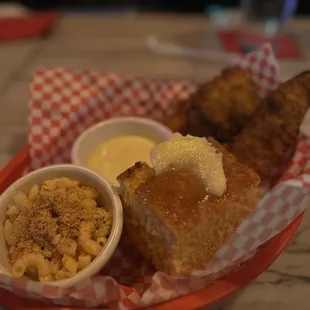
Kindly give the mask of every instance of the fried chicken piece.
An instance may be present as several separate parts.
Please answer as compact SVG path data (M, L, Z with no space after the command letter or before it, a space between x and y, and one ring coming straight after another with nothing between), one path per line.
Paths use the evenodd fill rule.
M196 108L193 108L181 111L180 111L166 119L165 124L167 126L174 132L177 132L183 135L187 135L188 134L199 137L209 137L214 136L214 137L218 136L218 128L213 124L204 119L200 112ZM222 137L228 137L223 134Z
M193 106L189 109L187 117L188 119L188 123L187 128L189 133L194 136L203 137L216 137L220 142L225 143L225 142L230 140L231 138L231 134L229 131L221 129L220 127L206 120L199 108Z
M180 107L180 108L176 113L169 117L165 120L165 125L169 127L173 132L178 132L182 134L187 134L188 132L188 109L189 105L188 102L181 102Z
M300 126L310 104L310 71L297 76L282 84L265 99L259 108L257 113L251 121L234 140L229 147L232 153L237 157L239 161L255 170L263 180L269 177L271 170L279 161L283 155L295 145Z
M190 98L189 125L189 131L193 134L199 134L199 136L208 136L210 134L220 141L227 141L237 134L244 126L254 114L260 101L252 79L251 71L238 67L233 67L224 70L221 74L210 81L202 85ZM195 117L196 114L200 117Z

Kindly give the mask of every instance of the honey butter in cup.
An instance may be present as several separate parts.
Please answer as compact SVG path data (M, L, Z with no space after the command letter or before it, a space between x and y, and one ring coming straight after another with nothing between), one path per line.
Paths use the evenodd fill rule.
M72 163L76 165L85 167L94 171L108 179L113 184L117 184L117 176L137 162L142 161L151 164L151 151L155 145L169 139L172 134L171 130L162 124L156 121L150 119L137 117L123 117L121 118L115 118L98 123L87 130L76 140L73 146L71 155Z

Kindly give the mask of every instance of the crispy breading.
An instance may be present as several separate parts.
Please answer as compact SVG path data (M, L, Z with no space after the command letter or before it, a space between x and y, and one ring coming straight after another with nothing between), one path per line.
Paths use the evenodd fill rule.
M182 134L186 134L188 133L187 116L187 111L185 111L180 113L174 114L166 119L165 121L165 125L169 127L173 132L177 132Z
M239 161L247 165L256 171L262 179L269 178L270 172L287 151L294 147L301 123L310 104L310 72L306 72L282 84L265 99L261 104L257 113L251 121L234 140L230 146L231 152L237 157Z
M173 132L178 132L183 134L187 134L188 132L188 122L187 118L188 113L189 103L188 101L182 101L180 103L178 111L174 114L168 117L164 122L164 124L170 128Z
M188 121L188 133L189 133L194 136L203 137L213 137L217 138L220 142L225 142L230 140L231 139L231 135L229 131L225 130L224 130L220 127L206 120L200 109L200 108L192 106L189 110L187 115Z
M210 134L220 141L226 141L230 139L238 133L254 114L260 101L252 79L251 71L238 67L232 67L222 71L221 75L202 85L190 98L189 123L189 130L191 134L202 136L206 136Z

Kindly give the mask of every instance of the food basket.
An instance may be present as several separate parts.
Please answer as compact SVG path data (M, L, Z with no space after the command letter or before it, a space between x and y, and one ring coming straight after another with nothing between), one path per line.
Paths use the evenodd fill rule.
M209 306L236 292L251 282L267 269L279 256L294 236L299 225L302 219L302 214L287 227L287 228L264 245L260 249L254 257L244 263L242 267L230 275L218 281L214 284L201 291L170 301L160 304L149 309L157 310L180 309L199 309L203 307ZM15 156L12 160L0 173L0 191L1 193L12 183L20 177L30 161L29 148L27 147ZM16 296L6 291L2 291L0 298L0 304L11 310L37 309L62 310L68 310L71 308L65 307L61 307L49 306L40 302Z
M287 181L277 185L273 190L266 195L255 212L247 220L247 224L242 226L248 228L257 225L259 229L266 227L270 222L261 223L255 216L256 212L264 212L270 220L277 219L260 240L260 236L247 235L244 231L237 231L232 239L221 249L233 251L236 260L227 260L227 255L215 257L215 263L206 269L193 271L190 277L171 278L163 273L148 273L147 265L140 261L134 260L128 265L132 248L119 254L109 267L96 277L88 279L87 282L64 291L51 289L50 286L21 279L4 278L0 285L11 292L3 291L0 295L0 304L14 310L29 309L68 309L72 306L79 307L91 307L108 304L110 308L131 309L143 306L148 309L197 309L211 305L243 288L268 268L281 253L294 235L302 219L302 213L308 204L309 184L308 180L310 140L307 135L301 135L297 147L296 152L289 169L282 180ZM34 75L31 87L30 106L30 125L29 146L19 153L0 173L0 193L26 172L48 165L69 162L72 143L83 130L102 119L118 116L136 115L161 120L176 110L178 102L182 102L196 87L197 83L182 80L174 81L161 81L149 79L123 78L118 76L84 72L77 72L60 68L38 70ZM278 69L273 57L270 46L264 46L252 55L248 55L240 65L253 68L253 79L259 80L259 93L263 95L278 85ZM123 275L125 279L132 278L133 270L138 272L138 276L132 286L114 280L115 271ZM108 299L111 289L120 294L113 300ZM284 193L295 199L292 201L280 195ZM109 287L105 281L115 281ZM42 301L26 299L32 296ZM51 301L54 305L50 306L43 302ZM57 308L55 304L67 305ZM244 242L240 248L240 237ZM228 252L220 251L222 255ZM14 292L19 296L13 297Z

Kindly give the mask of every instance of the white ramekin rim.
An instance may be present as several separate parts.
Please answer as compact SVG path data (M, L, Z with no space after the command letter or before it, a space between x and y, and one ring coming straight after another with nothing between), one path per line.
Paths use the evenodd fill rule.
M90 135L94 132L98 130L102 127L107 127L111 125L128 123L129 122L134 122L140 124L142 124L154 129L154 132L158 133L162 136L164 140L168 139L173 133L168 127L157 121L147 118L133 116L129 117L121 117L113 118L106 120L100 122L92 126L82 133L75 141L72 148L71 155L71 160L73 164L81 166L81 163L79 157L80 148L84 140Z

